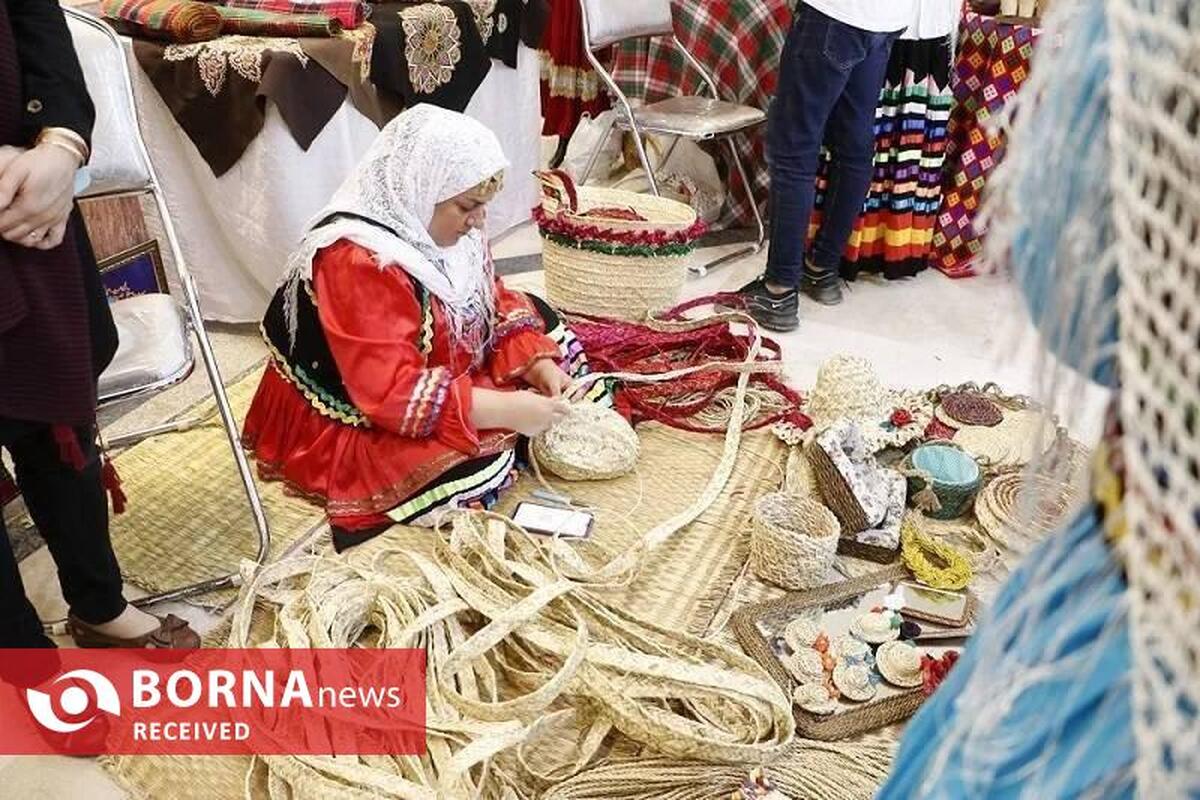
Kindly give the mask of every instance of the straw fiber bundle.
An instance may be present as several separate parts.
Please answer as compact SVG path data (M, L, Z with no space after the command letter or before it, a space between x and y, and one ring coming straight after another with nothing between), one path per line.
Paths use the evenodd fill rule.
M429 555L409 550L380 552L370 567L331 562L314 555L274 564L247 578L233 615L229 646L342 647L422 647L428 652L428 756L410 759L364 759L264 756L260 761L291 798L359 798L373 793L404 798L502 797L505 790L527 797L522 787L564 778L590 763L610 733L616 732L666 755L742 765L770 761L791 739L793 723L788 698L756 662L736 650L636 619L560 573L550 550L502 516L457 512ZM573 761L555 766L523 757L551 722L574 718L584 735ZM268 643L252 637L252 613L257 602L274 606L277 620ZM399 574L387 565L405 560L410 568ZM509 750L517 762L493 757Z
M893 741L887 736L871 736L852 742L829 743L798 739L765 768L766 775L778 790L794 800L865 800L873 796L886 776L892 757ZM692 800L729 797L744 782L747 770L743 767L655 758L612 763L592 768L555 787L543 796L543 800Z
M721 459L697 500L648 531L632 546L595 564L562 540L539 541L500 515L465 512L451 514L428 554L416 549L381 551L370 565L306 555L247 573L232 620L229 644L235 647L420 647L427 652L427 755L419 758L262 757L250 776L263 772L271 796L294 798L357 798L382 795L404 798L531 797L530 786L544 788L591 765L612 733L672 757L746 765L771 760L794 736L790 701L762 666L736 649L642 620L593 590L631 585L651 552L701 516L721 496L735 468L749 371L742 371ZM553 725L571 722L580 733L573 753L558 765L529 755ZM265 641L252 634L255 607L272 606L277 620ZM756 359L760 344L757 334L746 364ZM408 565L403 572L388 568L394 560Z

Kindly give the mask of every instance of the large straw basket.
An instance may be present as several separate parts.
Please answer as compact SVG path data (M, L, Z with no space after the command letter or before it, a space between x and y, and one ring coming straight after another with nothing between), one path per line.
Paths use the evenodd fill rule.
M756 504L750 547L750 566L759 577L790 590L803 590L822 585L836 554L840 532L838 521L832 512L815 500L784 493L773 493L762 496Z
M556 307L571 312L637 321L677 303L686 275L687 259L704 227L690 206L668 199L620 190L585 186L575 188L564 175L543 173L544 203L534 212L543 241L543 262L548 300Z

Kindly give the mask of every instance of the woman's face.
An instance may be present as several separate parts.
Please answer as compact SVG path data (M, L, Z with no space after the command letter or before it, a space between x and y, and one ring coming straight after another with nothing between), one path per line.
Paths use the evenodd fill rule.
M456 244L460 238L474 229L483 229L486 218L486 204L464 193L437 204L428 229L433 240L439 247L450 247Z

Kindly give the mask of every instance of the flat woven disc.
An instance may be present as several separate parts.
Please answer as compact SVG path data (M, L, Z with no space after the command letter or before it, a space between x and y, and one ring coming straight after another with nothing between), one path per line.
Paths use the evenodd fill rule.
M990 427L997 425L1003 420L1003 410L992 400L983 395L972 392L961 392L948 395L942 399L941 408L951 419L961 424Z

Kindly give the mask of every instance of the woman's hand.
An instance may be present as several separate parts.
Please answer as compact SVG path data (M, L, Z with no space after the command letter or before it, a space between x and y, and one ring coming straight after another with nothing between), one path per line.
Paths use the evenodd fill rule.
M555 360L548 358L544 358L536 361L526 372L522 378L532 387L544 396L558 399L570 387L572 380L568 374L561 368Z
M6 147L6 159L0 156L0 236L14 244L46 250L61 244L73 205L75 176L79 161L63 148L46 144L14 154Z
M473 394L472 422L479 430L510 430L529 437L535 436L543 432L566 415L568 407L565 402L526 391L506 392L482 389L474 389Z

